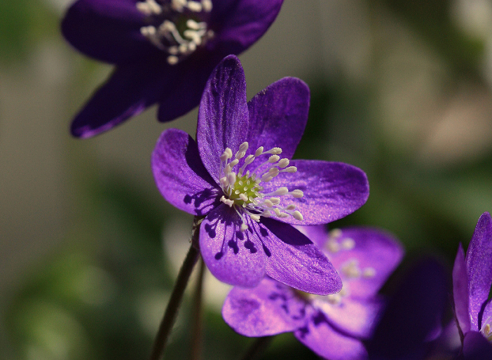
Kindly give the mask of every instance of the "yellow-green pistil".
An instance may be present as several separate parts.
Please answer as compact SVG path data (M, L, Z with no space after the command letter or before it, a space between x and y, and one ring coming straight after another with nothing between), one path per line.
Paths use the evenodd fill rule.
M255 221L259 221L261 216L269 217L274 216L282 218L291 216L298 220L303 220L302 214L296 210L294 203L282 207L280 197L290 195L297 199L303 197L303 192L297 189L290 192L286 187L281 187L270 193L263 193L263 187L259 184L269 182L281 172L293 173L297 171L296 166L290 166L287 158L280 159L281 149L276 147L264 152L264 147L259 147L256 152L245 157L246 152L249 146L248 142L243 142L234 157L231 148L226 148L220 158L221 164L220 184L224 194L220 200L229 207L233 207L242 220L241 230L245 231L248 227L243 215L245 214ZM271 155L259 165L250 172L249 166L259 157L267 154ZM244 157L243 164L238 170L234 169Z

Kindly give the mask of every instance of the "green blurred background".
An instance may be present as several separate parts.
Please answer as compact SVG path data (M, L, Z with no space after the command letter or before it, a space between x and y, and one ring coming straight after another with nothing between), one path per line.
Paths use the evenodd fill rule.
M0 358L9 360L146 359L179 266L187 247L192 218L167 205L154 185L150 167L150 154L161 131L174 126L195 134L196 110L171 124L158 124L153 108L112 131L89 140L71 139L68 130L71 117L111 71L111 66L91 61L69 47L59 35L59 21L69 2L65 0L0 1ZM336 0L300 1L286 0L281 13L267 34L242 57L250 97L282 76L297 76L309 83L312 94L309 124L295 157L350 162L368 173L372 194L364 208L334 225L364 224L388 229L400 238L409 254L434 253L450 266L459 242L468 243L480 213L492 210L492 3L488 0ZM252 342L229 329L218 313L227 289L206 275L205 359L233 359ZM187 359L189 346L190 299L185 300L166 359ZM276 338L263 359L310 359L316 357L288 334Z

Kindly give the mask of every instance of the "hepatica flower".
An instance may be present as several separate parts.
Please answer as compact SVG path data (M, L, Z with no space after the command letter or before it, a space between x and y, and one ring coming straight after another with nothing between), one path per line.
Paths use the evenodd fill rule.
M290 224L320 224L338 219L354 211L364 204L368 196L367 178L361 170L347 164L321 161L290 160L306 126L309 103L309 89L301 80L293 78L284 78L272 84L247 102L244 72L238 59L233 55L223 60L213 72L205 88L199 109L196 143L186 132L171 128L162 134L153 153L152 166L157 185L164 198L179 209L204 218L200 226L199 246L204 261L214 276L226 283L247 287L256 286L265 275L304 291L326 294L340 290L340 279L326 257L309 239Z
M466 359L487 359L492 358L492 329L492 302L489 298L489 294L492 283L492 220L490 215L487 211L479 219L465 256L462 246L459 247L453 270L453 291L455 314L463 344L463 353Z
M252 337L273 335L285 332L292 332L303 343L319 355L332 360L367 359L367 353L361 341L370 336L383 304L382 300L377 294L378 290L402 259L403 251L397 240L388 234L379 230L368 228L358 228L336 229L327 234L323 225L306 230L310 238L322 248L341 276L344 288L338 293L325 296L306 294L293 289L269 278L265 278L258 287L251 289L236 287L231 291L225 301L222 312L224 319L234 330L243 335Z
M159 103L158 118L161 122L169 121L186 113L198 104L205 84L211 72L225 55L238 54L245 50L262 36L277 16L283 0L78 0L68 10L62 22L62 33L69 43L82 52L96 59L117 65L107 82L95 92L72 122L71 131L74 136L84 138L93 136L110 129L155 103Z

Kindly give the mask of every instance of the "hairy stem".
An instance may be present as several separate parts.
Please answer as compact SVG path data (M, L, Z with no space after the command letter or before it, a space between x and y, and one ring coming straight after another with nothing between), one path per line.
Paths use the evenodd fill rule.
M192 335L191 360L200 360L202 351L202 332L203 324L202 320L203 316L202 302L203 296L203 281L205 270L205 265L202 258L200 262L199 272L193 297Z

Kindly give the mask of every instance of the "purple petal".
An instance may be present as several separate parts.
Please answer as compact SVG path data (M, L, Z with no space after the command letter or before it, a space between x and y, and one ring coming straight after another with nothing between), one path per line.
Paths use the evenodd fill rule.
M467 251L466 258L466 262L469 281L469 304L472 330L478 330L478 315L488 297L492 282L492 219L489 213L485 212L479 219Z
M313 303L313 307L321 309L332 326L338 330L353 337L362 338L368 338L371 334L382 309L384 304L382 300L377 297L359 301L348 298L343 299L341 303L337 305L331 304L321 299L314 299Z
M240 230L241 220L235 211L222 203L215 209L211 211L203 221L200 227L200 234L199 241L201 254L205 263L213 275L219 280L228 284L246 287L254 287L261 281L265 274L265 267L266 257L261 244L259 240L255 234L250 232L243 232ZM252 220L250 220L249 227L255 226Z
M140 34L140 28L145 25L144 16L136 9L135 0L79 0L69 8L61 24L62 33L69 43L80 51L87 55L105 62L121 64L138 61L150 56L162 56L160 52L146 39Z
M465 257L462 245L460 243L453 269L453 289L454 311L461 333L466 334L470 329L469 297L468 290L468 276L465 261Z
M278 281L282 283L305 292L316 294L324 295L337 292L341 289L342 284L340 278L332 265L326 257L310 240L297 230L291 226L272 219L263 218L259 229L259 235L266 250L267 255L266 274Z
M306 303L296 297L291 289L269 278L264 278L256 288L250 289L235 287L230 292L225 300L222 310L222 315L226 323L234 329L238 333L245 336L254 337L274 335L285 332L291 332L302 326L306 323L305 312Z
M489 299L486 304L484 308L483 313L480 320L480 328L483 329L485 325L489 324L492 328L492 299Z
M152 155L152 167L155 180L158 188L165 199L179 209L194 215L203 216L219 204L218 199L218 192L219 190L201 162L199 156L196 142L186 133L177 129L169 129L162 133L156 145L156 147Z
M362 343L358 340L340 333L333 329L327 322L322 314L313 314L311 319L306 327L294 332L297 339L321 357L332 360L360 360L367 359L367 353Z
M371 359L386 359L390 360L413 359L423 359L429 345L429 341L434 340L436 335L440 333L442 317L446 308L448 293L446 286L447 281L446 272L439 263L431 259L425 259L413 267L410 273L401 280L399 288L388 304L375 330L370 342L367 346Z
M211 55L202 53L202 56L191 56L187 59L172 67L169 71L177 74L175 76L176 81L167 87L169 91L162 92L159 101L158 120L161 122L168 122L186 114L198 105L206 83L213 70L222 59Z
M304 192L304 196L300 199L284 197L283 204L295 204L297 209L304 217L304 221L299 221L291 217L283 218L282 221L298 225L315 225L328 223L340 219L361 207L366 201L369 195L369 187L366 175L363 171L353 166L343 163L308 160L295 160L290 163L298 168L296 173L281 173L270 182L262 184L265 194L280 187L286 187L291 191L298 188Z
M465 360L481 360L492 359L492 344L488 342L484 336L479 332L473 331L469 331L465 336L463 346L463 354Z
M305 235L315 244L320 248L323 248L325 244L328 239L328 231L325 225L314 225L310 226L293 226Z
M248 103L250 124L248 137L250 148L250 153L254 153L259 146L263 146L266 151L274 147L279 147L283 150L281 156L291 159L296 148L303 134L307 121L309 108L309 89L305 83L298 79L294 78L283 78L269 86L260 92Z
M154 70L150 65L146 68L142 68L140 64L133 66L123 66L117 67L107 82L99 88L76 116L72 123L71 128L72 135L76 137L86 138L91 137L113 128L132 116L139 114L149 106L155 103L166 85L171 79L165 79L161 71L156 68Z
M376 228L360 227L352 227L339 230L341 235L337 239L340 248L335 252L329 252L330 249L327 243L324 249L328 250L327 254L332 263L341 275L344 282L347 281L351 298L366 298L374 296L400 262L403 256L404 252L403 248L397 239L389 233ZM347 263L355 259L361 272L360 277L347 277L343 270ZM348 249L343 248L348 245Z
M212 14L211 25L217 35L216 41L212 43L212 46L221 46L212 50L219 50L224 54L238 54L242 52L259 39L266 31L275 19L280 10L283 0L240 0L238 1L226 0L214 2Z
M238 58L234 56L228 56L215 68L206 85L200 104L198 117L197 136L198 146L203 163L213 178L218 181L220 173L220 157L227 146L235 153L239 149L239 145L247 140L247 132L243 129L248 129L248 111L246 99L246 83L243 69Z

